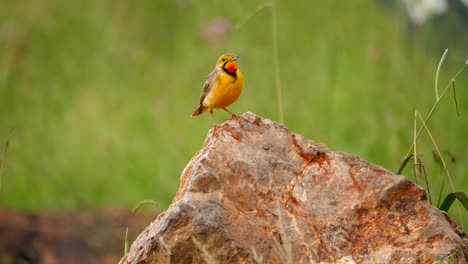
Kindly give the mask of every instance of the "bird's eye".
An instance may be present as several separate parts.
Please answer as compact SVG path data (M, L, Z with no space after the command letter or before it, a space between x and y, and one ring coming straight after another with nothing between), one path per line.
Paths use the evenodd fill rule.
M227 60L224 58L222 58L222 62L225 62Z

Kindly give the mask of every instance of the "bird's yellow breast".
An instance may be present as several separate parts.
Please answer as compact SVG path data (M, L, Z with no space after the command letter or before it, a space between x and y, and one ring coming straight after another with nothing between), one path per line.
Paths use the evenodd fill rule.
M204 101L204 105L211 108L224 108L228 106L237 100L242 92L243 88L243 76L239 69L237 70L236 77L230 75L224 72L218 75L216 79L212 89L206 97Z

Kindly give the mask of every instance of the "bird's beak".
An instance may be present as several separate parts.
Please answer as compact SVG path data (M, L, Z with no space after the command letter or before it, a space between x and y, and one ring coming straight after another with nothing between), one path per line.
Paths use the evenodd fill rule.
M239 57L240 56L236 55L232 57L231 60L233 61L237 61Z

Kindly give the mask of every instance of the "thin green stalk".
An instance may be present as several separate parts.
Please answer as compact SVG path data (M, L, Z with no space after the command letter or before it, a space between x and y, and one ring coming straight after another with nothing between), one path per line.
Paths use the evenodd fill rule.
M446 48L439 62L436 73L435 84L435 94L436 100L439 100L440 98L438 92L438 81L440 69L442 65L445 60L446 56L448 52L448 48L447 50Z
M7 136L5 140L4 146L3 150L2 155L0 158L0 192L2 188L2 182L3 168L5 163L6 155L10 142L10 138L13 132L13 130L11 130L9 134Z
M124 255L125 257L128 253L128 248L129 250L128 243L129 245L128 240L128 228L127 226L125 233L124 249Z
M445 179L443 176L441 186L438 199L437 208L440 208L440 204L442 196L443 191L444 189L445 183Z
M413 152L413 156L414 160L413 165L413 171L415 178L415 182L418 183L418 171L416 165L417 159L418 161L417 154L417 143L416 145L417 137L417 133L416 135L417 127L417 119L416 112L415 110L414 117L413 136L413 143L414 147Z
M423 127L421 128L425 129L431 141L442 164L443 168L451 186L452 190L452 193L456 191L449 171L445 161L436 142L429 129L423 121L422 117L416 109L417 118L418 116L421 122L423 122ZM461 209L458 203L457 202L457 207L460 219L460 225L464 228L463 224L463 220L462 216Z
M446 86L441 94L439 99L435 102L429 113L424 120L423 124L426 125L432 116L433 113L444 96L449 88L451 87L451 85L462 71L468 66L468 64L465 64L454 76L449 82ZM405 156L406 158L410 154L414 147L415 142L414 140L412 144L410 147ZM424 129L424 126L419 129L419 130L416 137L416 141L418 139Z
M274 5L272 2L264 2L256 7L253 12L245 16L238 22L234 28L237 30L241 28L245 24L255 15L264 9L271 7Z
M248 14L237 23L235 27L236 30L240 28L245 24L255 15L261 11L267 8L271 8L271 15L272 19L271 22L272 30L273 60L275 76L275 84L277 97L279 116L279 121L284 124L284 115L282 98L282 94L280 73L278 43L278 33L277 20L276 1L269 1L269 2L265 2L257 6L252 13Z
M194 237L192 237L192 241L195 246L201 251L201 255L203 259L206 263L211 264L215 264L219 263L216 259L201 242Z
M455 82L452 82L453 91L453 95L454 99L455 107L457 114L458 117L460 117L460 113L458 107L457 99L456 94L456 89Z
M278 51L278 36L277 21L276 2L273 2L272 9L272 34L273 50L273 54L275 73L275 81L278 104L279 116L280 123L284 123L284 116L282 100L282 91L281 86L280 71Z
M156 208L158 207L158 203L155 201L151 199L145 199L141 201L140 201L134 209L133 208L132 214L135 214L143 205L147 204L151 204L155 206Z

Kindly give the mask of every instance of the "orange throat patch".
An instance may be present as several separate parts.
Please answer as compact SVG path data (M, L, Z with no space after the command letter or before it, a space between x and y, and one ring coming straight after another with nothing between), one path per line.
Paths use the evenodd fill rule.
M226 63L226 66L225 64L224 69L230 73L235 73L237 69L237 63L233 61Z

